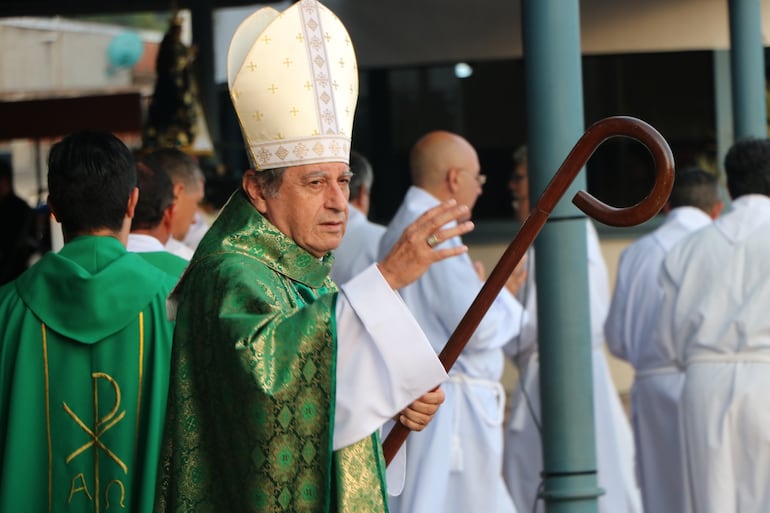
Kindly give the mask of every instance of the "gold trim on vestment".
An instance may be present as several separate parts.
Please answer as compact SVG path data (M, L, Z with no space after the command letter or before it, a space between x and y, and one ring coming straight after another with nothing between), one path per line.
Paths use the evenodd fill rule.
M143 312L139 311L139 358L137 400L136 425L135 448L138 450L140 427L140 420L142 391L143 370L144 348L144 335Z
M46 425L48 452L48 509L49 513L52 511L52 443L51 436L50 413L49 371L48 366L47 341L45 324L41 322L42 341L44 372L45 399Z

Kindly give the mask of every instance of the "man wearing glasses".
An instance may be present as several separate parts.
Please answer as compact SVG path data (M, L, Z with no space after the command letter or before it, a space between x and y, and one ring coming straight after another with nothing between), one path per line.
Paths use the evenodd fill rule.
M500 293L463 351L442 387L446 395L446 400L424 432L411 434L407 441L406 481L402 495L390 499L391 513L471 512L513 513L515 509L502 478L502 428L505 394L500 382L504 361L502 346L520 334L520 326L526 326L528 317L514 296L525 277L523 271L516 270ZM406 227L428 209L452 198L471 211L481 193L486 177L481 174L477 153L470 143L459 135L444 131L433 131L419 139L409 154L412 184L381 241L380 254L386 254ZM466 254L435 264L417 281L398 290L436 352L440 352L483 285L484 272L480 264L476 264ZM428 245L444 248L463 247L462 239L458 236L446 240L428 239Z

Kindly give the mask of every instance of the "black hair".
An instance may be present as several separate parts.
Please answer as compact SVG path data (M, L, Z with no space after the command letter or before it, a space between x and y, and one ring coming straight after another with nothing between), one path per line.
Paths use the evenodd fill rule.
M137 183L139 190L139 196L131 226L131 230L141 229L146 230L153 229L159 225L165 212L174 202L174 191L172 182L166 172L161 169L151 167L140 161L137 165Z
M760 194L770 196L770 139L764 138L748 138L736 142L728 151L724 160L724 165L727 177L727 184L731 197L735 198L749 194Z
M115 136L106 132L80 131L67 136L52 146L48 158L48 185L50 202L65 232L72 234L88 233L99 229L120 230L124 221L129 198L137 180L135 163L131 151Z
M690 206L698 208L704 211L709 211L714 205L720 201L717 176L697 167L690 167L677 172L675 178L674 184L669 199L669 207L674 208L685 206Z

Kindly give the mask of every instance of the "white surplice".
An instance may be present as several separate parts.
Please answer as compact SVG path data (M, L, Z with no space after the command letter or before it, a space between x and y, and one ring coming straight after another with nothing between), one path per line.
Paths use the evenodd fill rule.
M353 443L371 434L420 396L445 380L447 376L435 353L420 327L398 294L391 289L374 264L341 286L336 308L338 343L336 370L336 395L333 446L335 450Z
M599 499L599 513L638 513L642 512L640 495L634 472L634 450L632 432L611 376L604 351L603 327L609 306L609 281L606 265L601 254L598 236L591 222L586 223L592 358L593 395L598 477L599 486L606 492ZM518 341L514 341L505 351L517 361L520 372L520 382L513 399L510 421L505 433L504 477L519 512L544 511L543 501L536 499L543 469L542 441L538 425L540 421L539 357L536 351L522 358L513 355L520 350ZM525 307L532 317L537 318L536 289L534 282L534 258L530 258L530 267L528 276L532 278L526 289ZM537 509L532 509L537 500Z
M335 258L331 273L332 279L339 284L344 283L373 263L377 262L380 239L385 232L385 227L369 221L365 215L354 206L349 205L348 209L349 213L345 233L338 248L333 251Z
M127 251L140 253L141 252L158 252L167 251L164 245L156 238L150 235L134 233L129 233L126 246Z
M767 513L770 509L770 326L770 198L763 195L746 195L738 198L732 204L733 210L684 240L669 252L662 267L661 280L664 295L660 316L660 335L665 343L674 345L678 364L685 368L685 380L680 403L680 419L689 493L693 511L700 513Z
M635 368L635 378L632 386L631 405L637 461L637 472L645 510L651 513L689 513L685 492L684 466L682 461L678 427L679 401L684 375L676 365L674 349L671 345L664 345L654 336L662 295L658 278L663 259L674 244L693 232L711 223L711 217L696 207L684 206L671 210L660 227L636 241L623 251L619 261L615 289L609 313L605 325L605 334L608 348L615 356L629 362Z
M528 321L528 316L511 294L504 289L493 303L450 372L450 380L441 385L447 398L430 424L421 433L411 433L407 439L406 482L401 496L390 498L391 513L513 513L515 509L501 476L502 454L502 428L505 394L499 381L504 365L502 347L519 333L519 327ZM434 264L420 279L399 291L425 333L436 352L440 352L483 285L468 255L464 254ZM427 210L439 204L437 199L422 189L411 187L383 237L380 248L380 257L389 250L407 226ZM463 244L458 236L441 243L440 248L455 247Z

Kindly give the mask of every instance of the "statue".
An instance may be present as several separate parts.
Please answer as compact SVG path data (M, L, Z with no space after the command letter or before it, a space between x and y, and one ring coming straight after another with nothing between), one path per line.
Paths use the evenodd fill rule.
M188 47L181 40L181 19L175 16L171 20L167 31L160 45L156 63L157 78L147 117L143 135L143 145L146 150L164 147L186 147L191 146L197 134L198 99L192 67L197 50L195 46Z

